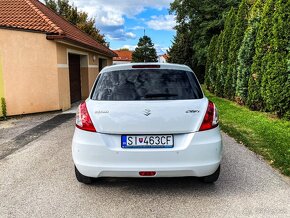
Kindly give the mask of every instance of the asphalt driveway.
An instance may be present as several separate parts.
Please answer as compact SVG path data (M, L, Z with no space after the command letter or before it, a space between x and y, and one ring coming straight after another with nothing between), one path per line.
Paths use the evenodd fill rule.
M223 135L225 151L220 179L214 184L204 184L193 178L137 179L105 179L93 185L89 186L78 183L75 178L71 156L71 142L74 126L74 119L70 120L39 137L13 153L0 160L0 217L142 217L290 217L290 184L288 178L284 178L253 153L227 136Z

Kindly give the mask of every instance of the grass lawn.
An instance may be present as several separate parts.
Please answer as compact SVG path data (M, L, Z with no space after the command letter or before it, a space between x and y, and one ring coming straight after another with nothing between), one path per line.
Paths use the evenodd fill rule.
M219 111L221 129L229 135L236 139L238 142L242 143L255 152L261 155L273 166L277 168L285 175L290 176L290 122L271 117L269 114L255 111L251 111L247 108L239 105L231 101L221 98L215 96L204 89L206 96L215 103Z

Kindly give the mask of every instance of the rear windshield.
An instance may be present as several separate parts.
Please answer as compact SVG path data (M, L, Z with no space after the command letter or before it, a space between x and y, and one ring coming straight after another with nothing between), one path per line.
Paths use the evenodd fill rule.
M133 70L126 70L106 72L101 74L97 81L93 90L91 98L94 100L125 101L142 100L174 100L197 99L203 98L203 95L197 80L192 72L180 70L164 69L135 69Z

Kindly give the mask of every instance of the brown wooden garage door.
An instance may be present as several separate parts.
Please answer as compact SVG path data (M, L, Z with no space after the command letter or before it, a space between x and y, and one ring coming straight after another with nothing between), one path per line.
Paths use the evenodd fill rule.
M80 67L80 57L79 55L69 54L69 69L70 87L70 91L71 103L73 103L81 100L81 86Z

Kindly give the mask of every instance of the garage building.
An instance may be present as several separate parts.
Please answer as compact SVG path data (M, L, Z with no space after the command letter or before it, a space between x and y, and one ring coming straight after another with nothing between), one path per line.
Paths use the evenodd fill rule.
M112 64L112 58L117 55L108 48L95 40L61 17L37 0L0 0L0 98L5 98L8 115L14 115L59 110L66 110L70 108L72 103L82 100L87 98L94 81L100 70L104 67Z

